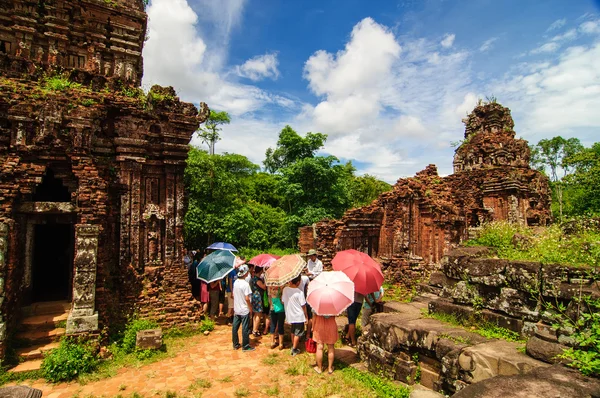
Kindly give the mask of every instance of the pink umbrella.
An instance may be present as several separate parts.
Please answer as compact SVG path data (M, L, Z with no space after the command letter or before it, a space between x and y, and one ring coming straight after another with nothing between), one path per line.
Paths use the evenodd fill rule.
M384 278L379 264L365 253L351 249L338 252L332 260L333 269L337 271L342 271L354 282L356 292L365 295L378 291L382 285Z
M340 271L329 271L320 273L316 278L309 283L308 288L307 301L315 312L319 315L324 316L337 316L354 302L354 284L347 275Z
M268 267L275 261L281 257L279 256L278 256L270 254L259 254L251 259L251 260L247 262L256 266L261 267L267 268Z

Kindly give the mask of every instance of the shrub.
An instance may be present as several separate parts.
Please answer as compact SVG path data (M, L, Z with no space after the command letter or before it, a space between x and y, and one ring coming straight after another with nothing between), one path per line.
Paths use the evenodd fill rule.
M48 354L44 359L41 366L42 373L45 378L52 382L68 381L73 379L84 373L88 373L96 369L98 362L92 347L88 344L78 342L75 340L67 338L60 341L59 347Z
M136 347L136 340L137 332L142 330L159 328L159 325L155 321L146 319L134 319L127 325L124 334L123 340L121 344L121 348L127 353L131 353L135 351Z
M570 366L574 367L580 370L584 375L597 377L600 376L600 299L594 299L589 296L585 296L579 301L578 317L574 319L569 317L561 308L554 307L559 313L555 328L567 328L575 330L572 336L577 346L568 349L564 351L561 357L572 360Z
M199 329L203 334L205 331L213 331L215 327L215 323L213 320L209 319L205 319L201 321Z
M81 84L73 82L71 82L68 78L63 76L58 75L56 76L49 77L44 80L43 85L44 89L52 91L63 91L69 89L74 89L81 88Z

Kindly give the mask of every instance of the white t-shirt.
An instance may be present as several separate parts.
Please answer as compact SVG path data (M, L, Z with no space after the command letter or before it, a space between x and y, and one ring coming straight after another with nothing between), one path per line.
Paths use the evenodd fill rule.
M322 263L318 258L314 263L310 258L307 263L307 269L309 274L313 276L316 276L320 274L323 270L323 265Z
M245 280L240 278L235 280L233 287L234 311L234 315L244 316L249 314L249 309L246 301L246 297L251 295L252 293L250 286Z
M304 323L306 320L304 313L303 307L306 303L305 299L304 294L299 288L285 287L283 290L281 301L283 302L286 316L286 322L291 323Z
M305 288L308 283L310 282L310 278L308 276L304 275L302 275L301 278L300 285L299 283L298 289L302 291L303 293L306 292Z

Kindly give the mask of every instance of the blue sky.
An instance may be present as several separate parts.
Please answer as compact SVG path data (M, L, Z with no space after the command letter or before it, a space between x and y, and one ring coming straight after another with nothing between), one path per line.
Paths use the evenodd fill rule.
M600 1L532 0L363 0L282 1L268 0L152 0L149 7L149 37L144 50L145 70L144 87L154 84L173 85L182 99L195 103L206 101L212 109L229 111L233 122L225 128L216 151L241 153L260 165L266 149L276 143L279 131L288 123L301 134L311 131L329 134L324 152L344 160L352 160L360 172L375 175L389 182L413 174L433 162L443 176L452 172L453 141L463 139L464 129L461 120L480 98L493 95L512 110L517 135L533 143L552 136L579 137L586 146L600 139Z

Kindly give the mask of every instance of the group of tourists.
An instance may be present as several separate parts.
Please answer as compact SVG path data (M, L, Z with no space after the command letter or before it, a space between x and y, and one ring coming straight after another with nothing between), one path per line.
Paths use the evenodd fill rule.
M334 345L338 339L338 328L335 316L322 316L313 311L307 301L308 288L312 280L323 272L323 263L318 259L316 250L312 249L307 254L308 260L302 273L283 286L267 286L265 282L265 268L247 263L245 257L239 257L235 268L221 280L207 283L196 278L196 267L208 253L198 251L189 254L194 257L185 259L193 296L202 303L202 314L214 319L218 316L227 316L228 324L232 326L232 344L234 350L252 351L256 348L251 344L250 335L255 337L254 342L258 342L257 337L271 335L270 348L282 350L286 349L284 341L285 324L289 324L291 346L290 355L295 356L301 352L300 343L303 338L312 339L316 344L316 364L313 370L322 373L323 352L326 345L328 354L328 373L333 373ZM348 323L345 339L348 345L356 347L356 322L362 308L362 326L365 327L374 308L382 300L383 288L366 296L354 293L354 301L347 309ZM239 337L240 326L242 336L241 343ZM226 304L228 313L223 313Z

